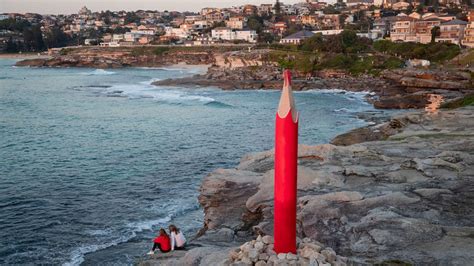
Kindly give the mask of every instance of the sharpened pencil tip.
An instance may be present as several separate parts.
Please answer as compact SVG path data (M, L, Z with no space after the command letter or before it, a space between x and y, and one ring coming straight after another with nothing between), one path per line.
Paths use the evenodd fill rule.
M297 120L297 113L291 86L292 81L291 80L291 71L287 69L283 71L284 83L278 109L278 113L279 117L283 118L287 116L290 111L294 122L298 121Z

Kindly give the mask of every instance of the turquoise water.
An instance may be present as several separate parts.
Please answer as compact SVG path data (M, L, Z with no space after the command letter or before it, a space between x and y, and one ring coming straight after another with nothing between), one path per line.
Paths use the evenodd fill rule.
M81 264L94 264L98 262L114 264L130 264L150 249L150 242L158 228L172 222L178 224L190 237L202 224L203 215L197 201L198 189L202 178L216 168L235 166L244 154L273 148L273 123L279 96L278 91L223 91L211 88L200 89L155 87L150 84L153 80L191 75L202 72L204 68L182 67L147 69L134 68L117 70L14 68L14 60L0 60L0 264ZM300 143L313 144L328 142L335 135L366 123L356 118L356 113L374 109L362 99L364 94L308 91L296 94L295 98L300 112Z

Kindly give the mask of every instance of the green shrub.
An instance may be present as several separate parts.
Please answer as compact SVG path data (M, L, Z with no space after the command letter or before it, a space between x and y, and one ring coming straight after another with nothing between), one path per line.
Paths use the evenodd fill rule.
M59 52L59 54L63 56L68 54L74 49L68 48L62 48Z
M463 98L448 102L441 105L441 108L452 109L458 108L466 106L470 106L474 105L474 94L470 94L463 97Z
M425 44L409 42L397 43L392 42L387 40L381 40L374 42L373 47L376 51L395 56L405 59L425 59L437 63L443 62L451 59L457 56L460 52L459 46L451 44L443 43L433 43Z
M169 48L167 47L157 47L153 49L153 54L156 55L163 55L164 53L169 51Z
M381 68L386 69L393 69L400 68L404 66L404 61L399 59L400 58L392 57L391 57L384 60L381 66Z
M293 60L284 59L280 59L278 62L279 66L284 69L293 69L295 65L295 61Z

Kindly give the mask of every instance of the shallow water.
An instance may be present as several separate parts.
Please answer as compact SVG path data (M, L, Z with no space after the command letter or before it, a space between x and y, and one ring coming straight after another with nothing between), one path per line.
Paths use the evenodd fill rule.
M279 91L223 91L211 88L200 89L157 87L150 85L153 80L186 76L202 72L204 68L192 67L158 68L154 69L136 68L114 70L33 68L14 68L14 60L0 60L0 264L95 264L99 262L113 264L131 264L148 250L150 242L158 228L172 222L181 227L189 236L201 226L203 216L197 201L197 190L203 177L214 169L221 167L234 167L244 154L272 148L275 111L279 97ZM363 101L363 93L345 93L329 91L297 92L295 97L300 113L300 143L314 144L327 142L336 135L366 123L356 118L356 112L373 110L372 106Z

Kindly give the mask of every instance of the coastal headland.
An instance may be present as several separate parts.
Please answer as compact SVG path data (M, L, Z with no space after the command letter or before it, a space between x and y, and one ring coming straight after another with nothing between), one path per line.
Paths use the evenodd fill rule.
M373 264L391 265L395 263L406 265L450 264L467 265L474 259L471 251L474 246L474 202L473 195L474 161L474 119L472 73L454 67L382 69L376 75L362 74L356 75L336 69L322 69L310 76L295 70L294 90L325 89L339 89L353 91L369 91L368 100L378 108L423 108L427 109L397 116L384 123L357 129L336 137L330 144L311 146L301 145L299 149L298 182L298 236L301 250L311 245L321 247L310 252L320 265ZM271 235L273 231L273 150L244 156L236 169L217 169L202 180L199 199L205 215L203 227L191 241L188 250L142 258L137 264L143 265L247 265L249 261L261 265L284 263L286 259L255 253L257 236ZM50 59L39 59L20 61L17 66L50 67L86 67L103 68L126 67L159 67L183 62L192 65L210 65L207 73L186 78L164 80L153 83L158 86L214 86L225 90L244 89L281 89L281 65L267 56L272 52L264 49L237 50L186 49L182 48L141 48L137 50L121 48L102 50L88 48L59 52ZM299 254L303 263L311 260L303 254ZM147 49L157 49L151 55Z
M300 60L296 56L305 56L305 53L294 55L286 52L264 48L235 47L229 46L205 47L181 47L165 46L145 47L117 47L113 48L95 47L64 48L49 51L50 58L27 59L17 62L16 66L43 67L78 67L101 68L142 67L161 67L177 64L200 65L210 65L206 74L177 79L170 79L153 82L158 86L209 86L216 87L226 90L245 89L281 89L281 79L282 59L292 55L291 60L296 61ZM399 109L418 108L424 108L429 105L452 100L470 93L473 87L472 75L469 69L439 67L427 68L411 68L378 68L376 74L352 73L340 69L326 68L316 71L310 75L298 69L294 70L295 80L293 90L327 89L337 89L351 91L365 91L372 92L368 99L377 108Z

